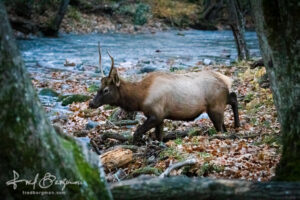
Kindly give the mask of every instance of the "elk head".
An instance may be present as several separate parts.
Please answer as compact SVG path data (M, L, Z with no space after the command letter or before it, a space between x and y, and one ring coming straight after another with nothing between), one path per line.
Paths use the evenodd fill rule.
M108 76L106 77L102 77L101 82L101 86L93 100L90 101L89 106L91 108L97 108L105 104L114 105L115 105L119 102L120 96L119 89L120 83L120 79L118 75L117 69L114 66L114 58L108 53L108 54L112 62L110 71ZM100 50L100 46L99 49L99 55L101 55ZM99 61L101 62L101 58ZM101 63L100 62L100 67L101 65Z

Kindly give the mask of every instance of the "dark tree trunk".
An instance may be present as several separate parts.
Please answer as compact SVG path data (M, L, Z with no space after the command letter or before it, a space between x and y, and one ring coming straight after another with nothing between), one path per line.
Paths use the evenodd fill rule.
M259 40L261 51L270 81L274 100L278 113L278 117L281 127L283 146L282 158L276 170L276 178L279 180L287 180L291 181L300 180L300 93L300 42L299 38L300 34L300 5L298 0L292 0L288 1L282 0L256 0L251 2L255 20L257 33Z
M133 179L128 181L124 181L111 185L111 189L114 199L131 199L129 200L137 199L150 200L169 199L173 200L178 199L188 199L190 200L195 199L199 200L210 199L218 199L222 200L227 199L251 199L255 200L260 199L270 199L274 200L279 199L300 199L300 182L296 183L278 182L261 183L259 182L254 183L240 180L225 180L219 179L216 180L204 178L191 178L180 176L175 177L163 178L152 178L148 179L142 178Z
M106 187L103 171L101 168L97 157L86 149L83 153L84 146L79 147L73 139L66 136L58 135L53 128L48 120L40 103L26 71L16 45L3 3L0 1L0 83L1 87L0 94L0 103L1 107L0 112L0 183L0 191L2 199L101 199L110 199L110 194ZM38 181L42 180L43 176L48 172L55 176L57 180L81 181L82 185L66 185L65 191L65 195L23 195L22 191L33 191L33 185L27 185L23 182L17 184L15 190L11 184L10 186L8 181L14 179L13 170L19 174L19 179L34 180L36 175L39 174ZM51 187L43 189L37 184L34 191L52 191L57 192L62 191L62 187L54 184ZM47 184L51 184L48 178Z
M67 10L70 0L61 0L60 6L58 11L56 15L52 20L49 25L43 28L42 31L45 36L47 36L56 37L58 34L59 28L62 21Z
M241 60L248 60L249 58L249 51L246 43L245 36L245 20L238 0L227 0L228 13L229 17L229 21L228 21L233 33L237 49L238 55L238 59Z

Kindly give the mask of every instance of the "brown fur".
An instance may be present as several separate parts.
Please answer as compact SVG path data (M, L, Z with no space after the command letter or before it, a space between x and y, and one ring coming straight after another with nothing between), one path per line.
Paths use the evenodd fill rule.
M120 106L121 107L128 111L143 111L143 103L145 99L148 94L149 87L150 87L155 77L152 75L144 78L142 81L138 82L131 82L123 80L121 80L121 83L119 89L120 95L121 97L119 102Z
M226 131L224 124L224 111L227 104L233 105L234 110L235 120L238 120L237 105L236 96L232 95L229 91L231 84L231 80L227 77L221 74L207 71L196 73L179 74L157 73L151 73L139 82L129 82L119 78L117 71L113 66L109 76L101 80L102 84L97 96L90 103L90 107L97 107L105 104L109 104L119 106L128 111L142 111L148 118L143 125L138 128L134 135L134 141L136 142L140 140L143 134L152 128L156 128L156 133L157 139L162 140L162 124L164 119L181 120L193 120L203 112L207 112L217 131Z

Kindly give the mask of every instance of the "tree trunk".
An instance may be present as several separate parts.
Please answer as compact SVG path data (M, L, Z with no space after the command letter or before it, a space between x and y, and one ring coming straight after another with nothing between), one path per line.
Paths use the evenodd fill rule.
M226 180L218 179L216 180L204 178L190 178L182 176L175 176L177 177L161 178L139 178L112 184L111 189L114 199L139 199L148 200L171 199L173 200L178 199L195 199L199 200L210 199L254 199L273 199L271 200L280 199L300 199L300 182L295 183L279 182L262 183L258 182L253 183L251 182L240 180Z
M42 29L43 34L46 36L57 37L60 25L63 19L68 7L70 0L61 0L60 6L58 11L56 15L52 20L49 25Z
M276 178L279 180L287 180L291 181L300 180L300 104L300 43L299 39L300 31L300 6L298 0L289 0L291 1L277 0L272 1L266 0L251 1L254 14L257 32L261 51L270 81L274 100L278 113L278 117L281 127L283 146L282 158L276 170Z
M22 59L17 49L10 25L9 25L6 12L2 2L0 2L0 83L1 87L0 94L0 133L1 137L0 142L0 180L1 184L0 188L1 198L6 199L111 199L110 193L107 189L102 168L96 156L83 147L78 146L74 140L65 136L57 135L55 131L48 120L40 103L23 64ZM50 191L57 192L64 191L65 195L24 195L23 193L33 191ZM65 179L73 182L73 184L66 185L65 189L57 183L52 185L50 179L43 179L47 172L51 174L51 180L63 181ZM33 183L24 183L24 179L33 181L37 178L37 183L34 190ZM13 184L13 170L15 176L19 173L18 183ZM42 186L51 186L43 189ZM77 181L76 185L73 181Z
M238 55L238 59L241 60L248 60L249 58L249 51L246 42L244 32L245 34L245 20L238 0L227 0L228 13L229 17L229 24L232 30L234 37L237 49Z

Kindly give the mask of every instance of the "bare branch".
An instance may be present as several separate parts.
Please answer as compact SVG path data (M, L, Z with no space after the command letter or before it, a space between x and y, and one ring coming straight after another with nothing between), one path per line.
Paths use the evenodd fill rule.
M169 174L170 174L172 170L182 167L186 165L193 165L197 162L195 158L187 160L184 160L186 161L176 163L168 167L159 177L162 178L169 176Z

